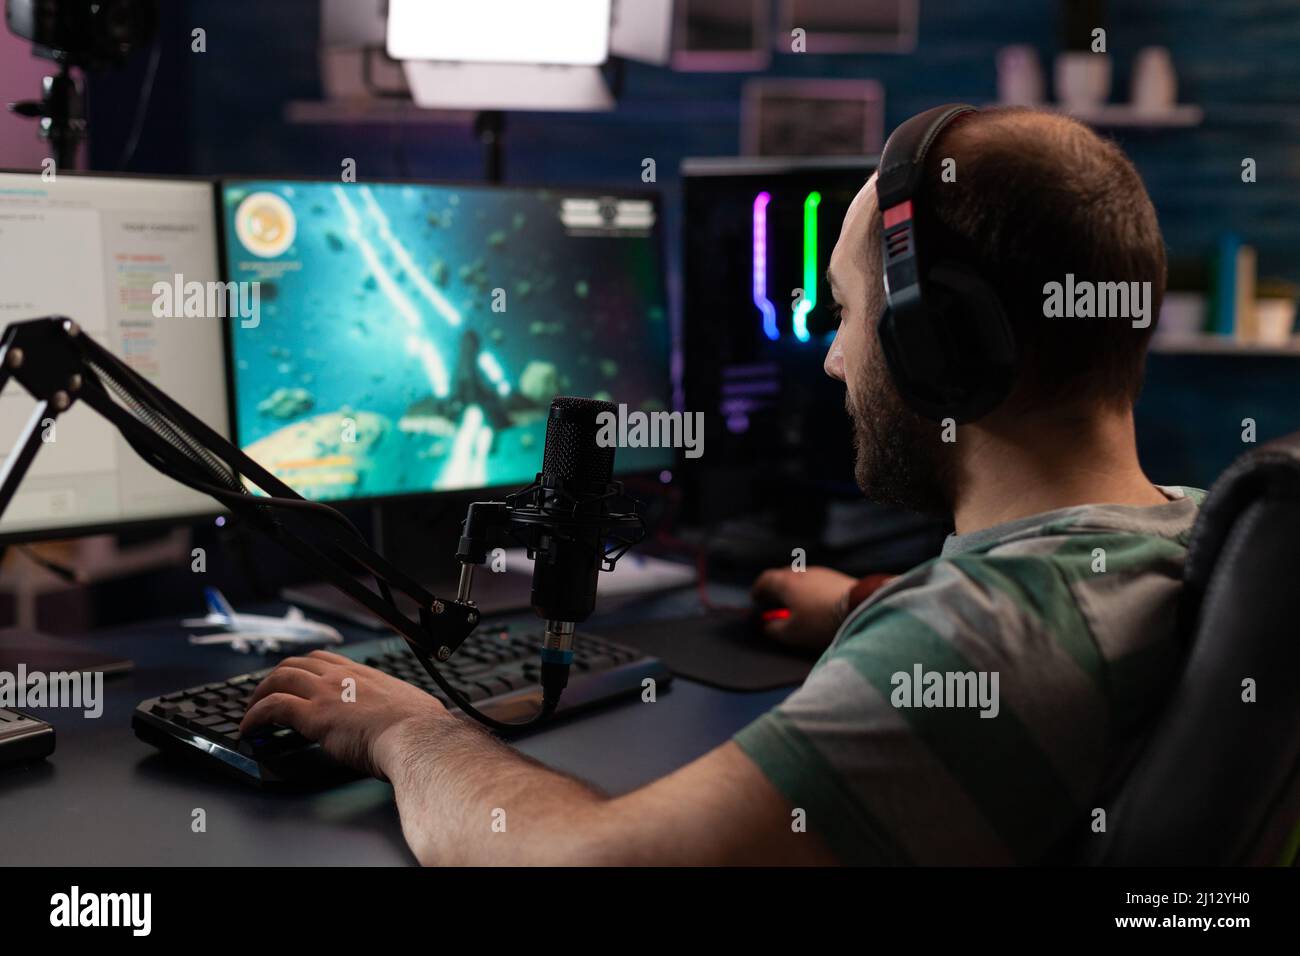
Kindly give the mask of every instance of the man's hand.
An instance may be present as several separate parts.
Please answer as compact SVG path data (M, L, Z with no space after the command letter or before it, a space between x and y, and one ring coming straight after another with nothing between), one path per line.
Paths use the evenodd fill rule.
M321 744L333 758L392 781L406 840L420 863L476 865L569 864L707 865L829 863L835 861L814 828L797 832L791 825L793 807L734 742L728 742L665 778L613 800L581 782L538 764L449 712L439 702L416 687L335 654L317 650L306 656L285 659L257 688L241 728L244 732L269 722L289 726Z
M848 592L857 581L853 577L826 567L810 567L806 571L798 572L784 568L765 571L755 581L750 594L757 607L786 607L791 615L785 619L764 622L763 628L765 635L784 645L811 650L822 650L829 645L847 612Z
M291 727L309 739L320 742L326 753L339 762L382 778L401 728L415 721L455 720L439 701L414 685L333 653L317 650L306 656L285 658L256 688L240 728L243 734L268 723Z

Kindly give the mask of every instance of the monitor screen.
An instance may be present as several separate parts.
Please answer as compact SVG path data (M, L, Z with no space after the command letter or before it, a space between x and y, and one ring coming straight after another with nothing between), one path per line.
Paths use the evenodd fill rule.
M669 331L656 203L643 196L555 190L410 184L231 180L223 184L226 273L230 280L259 283L260 322L230 322L236 440L250 455L305 496L319 500L369 498L526 484L539 472L549 402L558 393L600 398L648 412L670 408ZM664 448L620 448L615 459L620 473L668 468L675 454Z
M70 316L102 344L216 430L227 435L227 406L221 319L183 316L183 310L157 309L156 283L214 283L219 277L213 184L204 182L67 175L48 181L38 174L0 173L0 324L52 315ZM109 423L85 407L75 406L43 432L44 443L0 524L0 536L33 537L156 519L180 519L219 511L213 500L162 475L137 456ZM32 413L33 398L12 382L0 397L0 453L8 454Z

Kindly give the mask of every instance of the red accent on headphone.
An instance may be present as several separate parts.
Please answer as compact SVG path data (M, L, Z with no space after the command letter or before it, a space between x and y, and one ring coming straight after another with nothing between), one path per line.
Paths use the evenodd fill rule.
M883 211L883 225L886 230L900 223L911 220L913 216L913 205L910 199Z

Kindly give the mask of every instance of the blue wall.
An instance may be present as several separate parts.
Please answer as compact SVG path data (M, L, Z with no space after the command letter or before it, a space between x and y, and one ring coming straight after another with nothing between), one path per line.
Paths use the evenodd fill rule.
M1111 0L1107 21L1109 46L1115 66L1112 100L1127 99L1131 63L1143 45L1168 46L1179 74L1179 100L1202 107L1206 121L1195 129L1114 131L1149 185L1173 259L1204 258L1219 234L1231 230L1258 247L1260 274L1300 281L1300 3L1295 0ZM320 98L316 55L317 0L178 0L164 5L166 45L159 81L134 169L163 172L338 175L342 157L354 157L363 178L478 179L482 156L469 128L441 125L288 125L283 118L287 100ZM738 151L740 90L750 74L677 74L668 70L629 65L618 110L608 114L515 114L508 117L507 181L639 185L642 158L655 157L671 236L679 229L677 165L687 155L733 155ZM885 85L887 128L925 107L954 99L986 104L996 98L995 52L1007 43L1032 43L1048 71L1060 44L1057 4L1048 0L921 0L920 39L913 55L775 56L771 76L875 78ZM1152 450L1151 471L1159 480L1207 482L1240 451L1239 422L1244 413L1259 419L1261 441L1300 427L1289 392L1300 387L1300 361L1286 360L1257 383L1264 366L1200 363L1202 380L1184 374L1185 361L1163 356L1154 362L1142 408L1143 447ZM125 137L142 67L140 56L125 75L103 79L93 89L97 167L111 165ZM208 53L188 54L192 26L207 29ZM1241 160L1249 155L1258 163L1258 183L1241 183ZM1221 408L1223 422L1211 422L1196 409Z
M1180 81L1180 100L1201 105L1207 117L1199 128L1168 131L1129 131L1116 134L1147 180L1174 256L1201 255L1219 232L1232 229L1260 248L1260 272L1300 280L1300 8L1293 0L1112 0L1108 15L1108 38L1115 65L1114 98L1126 97L1133 55L1145 44L1164 44L1172 50ZM363 176L474 179L481 173L479 150L468 128L439 125L289 126L282 120L285 101L320 97L315 54L318 8L315 0L190 0L165 4L169 45L135 168L172 172L337 174L342 156L355 157ZM675 200L676 163L686 155L733 154L738 150L740 74L683 74L631 64L619 108L611 114L515 114L508 119L507 178L519 181L637 183L642 157L653 156L670 202ZM885 84L888 127L923 107L947 100L991 101L996 97L995 53L1011 42L1033 43L1046 65L1059 47L1057 5L1047 0L921 0L920 40L915 54L847 56L784 55L775 57L771 75L872 77ZM115 157L140 69L137 63L131 75L106 81L97 116L102 159ZM191 25L207 29L208 53L186 53ZM1258 161L1258 183L1240 182L1241 159L1247 155ZM111 106L116 93L125 108Z

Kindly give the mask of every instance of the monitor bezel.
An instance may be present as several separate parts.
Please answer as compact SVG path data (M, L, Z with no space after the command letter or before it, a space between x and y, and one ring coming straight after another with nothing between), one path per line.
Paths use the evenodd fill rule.
M61 541L98 535L159 531L181 527L195 527L229 517L229 512L212 501L212 509L185 514L104 521L64 526L54 529L0 530L0 548L34 542ZM61 170L55 174L60 177L206 184L215 203L219 197L218 180L209 176L185 174L148 174L117 171ZM226 365L226 426L228 434L233 434L233 423L230 419L229 355L225 348L223 328L223 345L221 361ZM0 173L41 177L40 169L0 167ZM218 219L216 240L218 276L222 270L224 255ZM0 455L8 455L10 449L0 448Z
M548 191L577 196L610 196L649 200L654 206L655 222L651 230L660 264L668 336L665 373L669 406L673 399L673 357L675 345L672 319L671 284L668 267L663 195L661 190L631 187L527 182L489 183L480 180L426 179L379 177L338 184L349 186L370 184L482 190L488 192L506 189L525 191ZM227 185L253 182L276 183L336 183L335 179L316 176L257 174L227 175L216 177L213 196L217 217L220 279L224 282L232 281L228 265L224 194ZM332 507L353 505L372 506L413 504L422 499L434 497L465 496L521 487L521 482L513 481L466 488L433 489L378 495L316 499ZM228 420L232 443L241 448L235 386L235 359L232 323L228 320L222 324L227 388ZM670 448L663 464L656 468L644 468L622 471L616 468L615 480L653 476L676 472L679 465L680 450ZM541 469L541 454L538 450L538 473Z

